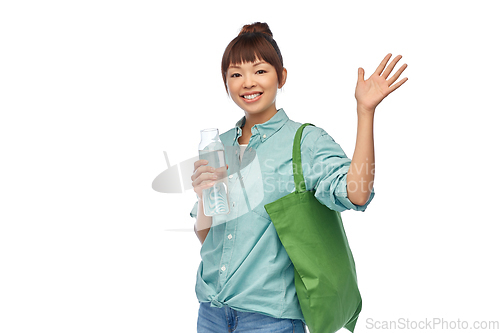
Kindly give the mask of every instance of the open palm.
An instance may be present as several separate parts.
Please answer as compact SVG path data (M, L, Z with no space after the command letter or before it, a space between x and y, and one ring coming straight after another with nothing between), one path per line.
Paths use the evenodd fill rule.
M383 60L373 74L366 80L364 80L364 72L363 68L358 68L358 79L355 92L355 97L359 106L366 110L374 111L377 105L387 96L402 85L402 84L408 80L405 78L396 83L397 80L401 74L406 68L406 64L402 65L396 73L392 77L388 79L390 74L398 62L403 56L399 55L387 66L387 64L392 55L389 53Z

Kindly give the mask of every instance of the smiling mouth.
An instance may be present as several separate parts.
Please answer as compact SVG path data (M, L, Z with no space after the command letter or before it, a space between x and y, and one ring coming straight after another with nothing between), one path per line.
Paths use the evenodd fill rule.
M256 94L246 95L240 96L246 100L253 100L257 98L263 94L261 93L254 93Z

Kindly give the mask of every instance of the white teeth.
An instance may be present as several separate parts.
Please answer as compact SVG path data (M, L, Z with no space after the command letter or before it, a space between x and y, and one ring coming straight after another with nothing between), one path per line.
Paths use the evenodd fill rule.
M257 94L248 95L244 95L244 98L247 99L253 99L261 95L259 94L261 93L257 93Z

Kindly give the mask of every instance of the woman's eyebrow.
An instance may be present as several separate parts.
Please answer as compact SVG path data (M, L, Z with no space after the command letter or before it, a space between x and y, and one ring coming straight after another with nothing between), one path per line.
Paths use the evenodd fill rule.
M262 64L266 64L266 62L262 62L264 61L256 63L252 66L254 67ZM227 68L236 68L241 69L241 67L239 66L233 65L231 65Z

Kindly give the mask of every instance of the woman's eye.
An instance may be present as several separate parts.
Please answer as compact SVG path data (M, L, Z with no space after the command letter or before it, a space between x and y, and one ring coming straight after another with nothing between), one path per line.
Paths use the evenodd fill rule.
M235 73L230 76L232 77L237 77L241 76L239 73Z
M257 74L263 74L267 71L263 70L259 70L258 72L257 70Z

